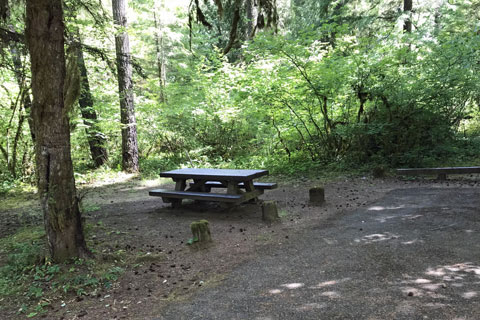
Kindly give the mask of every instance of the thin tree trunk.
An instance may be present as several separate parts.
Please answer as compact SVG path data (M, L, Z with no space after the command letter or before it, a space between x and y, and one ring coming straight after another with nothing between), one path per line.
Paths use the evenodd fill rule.
M242 0L236 0L235 3L235 9L232 21L230 33L229 37L229 41L223 51L224 54L227 54L232 48L237 38L237 32L238 26L240 19L240 7L242 3Z
M75 257L84 257L89 255L84 238L79 208L76 193L70 149L70 136L68 116L64 106L64 85L65 73L64 32L62 0L28 0L26 11L26 37L30 53L31 61L33 104L32 113L34 123L36 139L36 164L38 188L44 215L45 227L50 251L54 261L62 261Z
M257 15L257 11L255 5L255 0L246 0L247 26L247 39L251 39L254 37L256 28L255 27L257 22L256 19Z
M81 79L81 87L79 101L80 109L84 124L87 125L85 129L90 150L91 155L96 167L99 167L106 163L108 159L108 154L105 147L106 141L105 135L99 130L97 122L97 114L93 106L93 99L89 84L88 75L81 46L79 46L77 53L78 57L77 61Z
M122 132L122 170L129 172L137 172L139 168L138 161L138 154L137 133L134 106L132 76L132 67L130 57L129 38L126 31L127 25L126 12L127 0L112 0L112 5L114 22L118 29L115 38L117 61L117 67L120 101Z
M17 153L18 149L18 145L20 141L22 134L23 124L25 119L25 115L23 114L21 109L21 105L20 104L19 117L18 123L14 139L13 144L11 155L11 161L8 162L9 171L14 178L16 178Z
M167 99L165 93L166 77L166 73L165 52L164 39L163 22L161 16L162 11L165 10L164 0L155 0L154 19L156 33L155 36L157 59L158 73L159 80L160 92L159 99L160 103L165 103Z
M33 120L31 116L31 108L32 104L30 96L28 92L29 90L26 84L25 77L26 79L26 73L21 59L21 55L19 51L16 43L10 41L9 45L9 49L11 54L15 72L15 76L20 89L21 90L26 90L25 95L23 100L23 106L27 114L27 118L31 136L33 144L35 141L35 137L33 125ZM14 31L12 26L10 26L10 31Z
M405 13L408 17L405 19L403 29L405 32L410 33L412 32L412 28L411 13L413 6L413 1L411 0L404 0L404 15Z

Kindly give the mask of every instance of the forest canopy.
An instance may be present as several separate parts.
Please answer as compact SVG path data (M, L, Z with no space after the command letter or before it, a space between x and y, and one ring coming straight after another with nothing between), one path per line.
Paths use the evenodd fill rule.
M180 1L146 0L129 1L126 11L128 26L115 24L110 1L84 0L65 0L63 4L65 30L66 74L65 105L68 111L74 171L79 174L101 167L115 170L124 168L122 134L130 125L123 122L119 106L118 67L119 56L115 46L119 34L129 35L133 83L128 91L133 93L134 117L137 133L139 170L148 175L179 166L253 168L266 168L274 172L291 173L322 167L331 169L358 168L371 166L404 167L478 163L480 125L479 100L480 36L479 1L445 0L416 1L308 0L198 0ZM31 121L31 82L30 59L25 41L25 7L22 1L2 1L2 19L0 23L0 191L4 192L19 181L34 183L34 132Z

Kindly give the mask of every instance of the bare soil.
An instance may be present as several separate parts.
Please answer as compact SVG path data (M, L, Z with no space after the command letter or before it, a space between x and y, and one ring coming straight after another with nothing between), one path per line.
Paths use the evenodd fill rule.
M133 179L124 183L90 187L83 200L87 229L87 237L91 246L96 249L95 258L117 262L125 271L111 289L86 293L83 297L59 297L50 301L49 312L42 316L49 319L151 319L161 314L162 309L172 301L186 299L203 288L213 286L226 278L235 267L257 256L269 248L276 248L279 244L287 242L292 235L313 224L319 224L336 215L355 210L380 198L387 192L396 189L422 186L447 187L476 186L478 180L476 175L444 181L424 180L373 179L369 177L341 178L324 184L321 180L302 179L290 180L270 177L268 181L278 181L279 189L267 190L261 200L276 200L282 222L271 224L264 223L261 218L261 204L246 204L227 210L214 203L188 202L179 209L172 209L159 198L149 197L148 192L152 187L139 180ZM8 236L24 225L41 223L38 207L30 206L0 211L0 237ZM201 249L190 247L186 242L191 238L190 223L204 218L209 221L213 242L209 247ZM16 313L21 301L0 301L0 319L26 318ZM325 186L326 203L321 206L310 206L308 199L308 189L321 185ZM163 187L171 188L174 183L162 179Z

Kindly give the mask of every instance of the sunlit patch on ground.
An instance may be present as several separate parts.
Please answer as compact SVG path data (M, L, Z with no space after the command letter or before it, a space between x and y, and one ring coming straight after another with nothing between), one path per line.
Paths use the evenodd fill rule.
M453 294L461 297L465 299L474 299L479 297L480 287L480 267L469 262L436 267L427 269L424 274L427 277L413 278L406 276L407 280L402 281L402 285L399 289L405 294L414 297L427 297L437 299L446 299ZM431 307L438 308L444 306L438 303Z
M288 284L282 284L281 286L291 290L294 289L298 289L304 287L304 284L302 283L290 283Z
M387 216L381 216L377 218L373 219L381 223L383 223L387 222L387 220L393 219L399 217L395 215L389 215Z
M308 304L304 304L296 308L299 311L310 311L318 309L321 309L327 307L327 304L325 303L306 303Z
M413 220L417 219L421 217L423 217L423 215L422 215L416 214L418 215L406 215L402 217L402 220Z
M321 295L332 299L336 299L341 298L341 296L338 292L334 291L328 291L326 292L322 292Z
M416 239L412 240L401 242L402 244L407 245L411 245L417 243L424 243L424 240L421 240Z
M474 291L470 291L468 292L464 292L466 293L462 294L462 297L466 299L470 299L474 298L478 296L478 292Z
M404 204L399 206L372 206L367 209L367 210L371 211L375 211L392 210L396 210L405 208Z
M277 289L273 289L269 290L269 293L272 294L279 294L283 292L283 290Z
M367 235L359 239L358 238L354 240L357 243L363 242L364 243L373 243L377 242L390 240L399 238L401 236L388 232L384 232L386 233L380 233Z
M343 278L345 279L333 280L322 282L314 286L309 287L309 289L321 289L327 287L332 286L349 281L352 279L350 278Z

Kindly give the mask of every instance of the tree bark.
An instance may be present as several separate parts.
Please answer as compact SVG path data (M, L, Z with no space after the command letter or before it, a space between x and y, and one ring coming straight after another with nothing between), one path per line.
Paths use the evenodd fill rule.
M93 99L89 84L88 75L81 46L80 45L77 52L78 60L77 58L81 81L81 87L79 101L80 109L84 124L87 125L85 129L92 159L96 167L99 167L106 163L108 159L108 154L105 147L106 141L105 135L99 130L97 122L97 114L93 106Z
M129 39L127 32L126 33L127 23L126 14L127 0L112 0L112 5L114 22L117 27L117 32L115 36L115 40L117 61L117 67L120 101L122 132L122 170L129 172L137 172L139 168L138 161L138 150L136 122L134 108L132 76L132 68L130 56Z
M85 257L89 255L84 238L79 208L76 193L70 149L70 137L68 115L65 109L63 96L65 73L64 32L62 0L28 0L26 10L26 37L30 53L31 61L33 104L32 111L36 140L36 164L38 188L44 215L45 226L49 247L53 260L58 262L75 257Z
M405 19L403 29L405 32L410 33L412 32L412 28L411 13L413 6L413 1L411 0L404 0L404 14L408 15L409 16Z
M154 19L156 33L155 36L157 59L157 64L160 90L159 95L159 100L161 104L166 102L165 88L166 82L166 73L165 52L164 39L163 22L161 16L161 12L165 9L164 0L155 0ZM160 1L160 4L157 2Z
M235 3L235 10L233 16L230 33L229 38L229 40L226 46L223 51L224 54L228 54L229 52L232 48L237 38L237 32L238 26L240 19L240 7L242 3L242 0L236 0Z
M255 5L255 0L246 0L247 26L247 39L251 39L254 37L256 28L256 23L257 23L256 19L257 15L257 11Z

